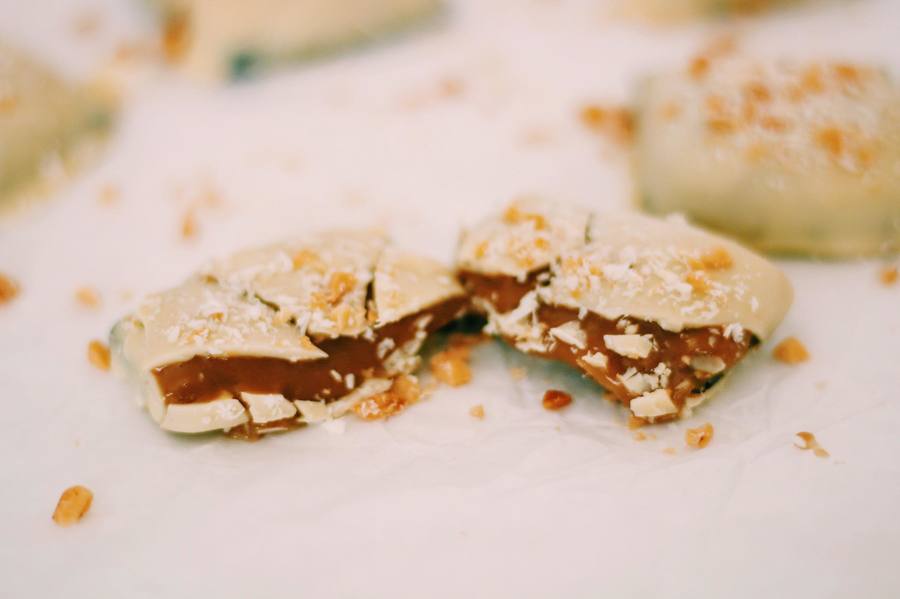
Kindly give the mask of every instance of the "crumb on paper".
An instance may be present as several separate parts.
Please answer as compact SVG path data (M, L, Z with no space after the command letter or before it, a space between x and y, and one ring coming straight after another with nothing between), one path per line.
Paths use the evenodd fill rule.
M796 364L804 362L808 360L810 356L805 346L795 337L787 337L778 344L773 350L772 354L774 358L786 364Z
M880 279L882 284L886 286L892 286L897 283L898 279L898 266L887 266L881 269L880 275Z
M81 520L91 507L93 497L93 493L86 487L80 485L76 485L66 489L61 495L52 516L53 521L62 526L68 526Z
M552 411L560 410L571 404L573 400L572 395L560 390L550 389L545 392L542 400L542 404L545 409Z
M98 193L98 202L102 205L108 206L117 203L121 196L120 190L116 185L110 184L105 184L100 189Z
M509 369L510 377L515 381L519 381L525 378L527 373L525 369L521 367L513 367Z
M580 119L583 125L590 130L600 134L619 144L626 145L630 143L633 137L634 129L634 114L629 108L615 106L605 106L594 104L589 104L582 107L580 111Z
M110 351L107 345L98 340L92 340L88 345L87 352L87 356L90 363L99 370L108 371L110 368L111 362Z
M80 288L75 291L75 301L84 308L95 309L100 306L101 300L99 292L94 288L85 286Z
M364 420L372 421L389 418L401 412L409 406L419 401L423 395L417 379L410 375L403 375L394 380L392 387L386 391L372 396L362 400L353 407L354 413Z
M101 15L94 11L86 11L76 16L72 24L72 28L75 34L86 37L92 36L98 32L101 27L102 21Z
M663 449L663 453L667 454L668 455L675 455L677 454L677 450L673 447L668 447Z
M637 442L642 442L649 439L648 435L642 431L636 431L633 433L633 437Z
M450 337L447 348L432 356L429 363L431 372L435 379L441 382L454 387L464 385L471 381L472 375L469 362L472 348L484 340L484 335L471 335L455 334Z
M820 445L815 436L815 435L809 432L804 431L796 433L797 440L794 442L794 446L802 450L812 450L815 456L822 458L827 458L830 454Z
M712 423L705 423L700 427L687 430L685 434L685 441L688 446L699 449L705 448L712 440L714 433L714 429Z
M183 216L181 221L180 230L182 239L189 240L194 238L197 236L198 230L197 218L193 210L188 210Z
M646 419L637 416L631 415L629 419L627 424L628 428L632 430L640 428L644 426L648 423Z
M485 411L483 405L479 404L478 405L472 406L469 411L469 415L476 419L483 420L485 416Z
M20 291L20 287L17 281L6 275L0 273L0 305L7 304L17 297Z

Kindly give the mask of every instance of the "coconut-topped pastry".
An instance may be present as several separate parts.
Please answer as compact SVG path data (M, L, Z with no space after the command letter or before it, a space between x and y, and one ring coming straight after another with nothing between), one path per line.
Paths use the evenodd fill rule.
M112 120L113 101L97 90L68 83L50 69L21 51L0 43L0 203L55 181L57 177L78 164L80 158L88 154L92 141L96 142L108 129Z
M439 0L253 0L155 0L161 10L163 22L163 46L169 59L181 65L186 71L199 78L215 80L240 78L276 63L314 58L403 29L436 12L439 7Z
M754 60L730 53L722 56L700 55L685 68L651 77L640 87L636 105L635 166L638 205L652 213L682 212L700 224L726 233L764 251L834 257L867 255L900 251L900 89L886 73L876 67L839 62L796 63Z
M246 250L212 264L178 287L146 298L133 314L118 322L110 335L114 367L128 376L140 389L142 403L164 430L193 433L222 429L235 436L250 437L336 418L376 395L384 394L419 365L418 352L427 336L460 316L467 306L467 298L449 270L439 264L389 246L383 237L369 232L335 231L310 238Z
M800 0L619 0L618 6L627 16L665 22L674 21L681 21L692 18L717 18L758 14L768 10L800 3Z
M536 199L511 203L502 214L490 218L463 234L458 253L458 273L474 304L489 317L486 332L497 334L524 352L565 362L583 370L640 418L653 422L687 415L752 348L770 336L792 303L792 288L783 274L766 260L739 245L680 222L670 222L630 213L595 213ZM564 215L572 225L571 230L553 223Z

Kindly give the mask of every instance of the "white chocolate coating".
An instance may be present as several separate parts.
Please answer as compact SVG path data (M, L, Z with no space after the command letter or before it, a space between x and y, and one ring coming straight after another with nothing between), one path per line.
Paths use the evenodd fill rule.
M446 266L387 247L383 236L369 232L333 231L299 242L290 242L239 252L208 267L177 288L147 297L133 314L118 322L111 334L114 368L139 386L142 403L163 429L189 433L232 428L251 420L258 425L296 417L298 422L307 423L329 420L343 414L359 401L388 389L393 381L382 377L359 381L344 377L347 394L328 404L310 401L291 402L280 395L240 393L240 397L222 397L208 402L166 405L152 369L198 357L267 357L297 362L323 359L328 356L306 334L322 339L342 336L370 338L372 327L394 322L464 293ZM427 315L415 322L418 332L400 347L384 347L385 368L391 376L409 373L420 363L417 353L426 335ZM372 304L366 307L367 288L373 283ZM334 318L336 310L353 318ZM366 315L371 309L380 319Z
M183 58L184 68L199 78L221 79L230 77L230 63L239 53L248 52L259 58L267 59L309 55L369 38L381 32L400 27L435 10L439 5L437 0L258 0L250 2L242 0L157 0L166 12L186 14L189 25L187 55Z
M664 214L681 211L694 221L736 237L764 251L836 257L887 253L900 250L900 90L885 74L871 67L839 63L801 64L758 62L731 56L696 60L688 70L657 75L643 84L638 97L634 163L639 203L646 211Z

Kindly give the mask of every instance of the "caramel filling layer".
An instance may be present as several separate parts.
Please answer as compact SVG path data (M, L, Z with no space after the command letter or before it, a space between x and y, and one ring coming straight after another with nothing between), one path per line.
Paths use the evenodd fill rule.
M530 350L530 354L563 362L581 369L624 404L629 406L633 398L657 389L666 389L679 411L689 397L701 394L719 380L724 372L738 362L758 341L746 332L735 341L735 335L726 336L724 326L715 326L686 329L678 333L666 330L656 323L628 317L611 320L590 312L579 317L579 311L570 308L543 304L536 311L537 322L543 327L546 351ZM522 283L512 276L492 275L464 271L458 274L464 286L472 296L488 303L497 313L504 314L515 308L527 293L537 288L542 273L533 273ZM628 356L609 349L604 336L648 335L651 348L645 357ZM583 334L583 342L576 345L553 336L549 330L575 321ZM508 342L515 345L518 339L504 335Z
M374 330L374 334L370 339L342 337L315 342L329 356L317 360L296 362L276 358L239 356L224 357L198 356L186 361L167 365L154 369L153 373L167 404L181 404L210 401L226 393L238 398L240 392L263 394L280 394L289 400L315 400L329 402L340 398L367 379L386 375L386 364L394 352L420 335L426 336L443 327L459 316L466 306L467 298L453 298Z

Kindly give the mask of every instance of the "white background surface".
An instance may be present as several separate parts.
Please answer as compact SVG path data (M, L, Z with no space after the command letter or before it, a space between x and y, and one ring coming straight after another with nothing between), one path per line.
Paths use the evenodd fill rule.
M0 222L0 270L21 280L23 294L0 312L0 374L5 402L0 449L0 595L11 597L320 597L329 596L462 597L895 597L900 595L900 461L900 289L878 284L879 263L782 263L796 286L796 303L775 338L795 334L810 347L812 361L792 368L772 361L769 344L742 365L726 388L689 421L653 428L656 440L634 441L623 411L600 399L600 390L564 368L525 358L494 343L478 348L472 385L442 390L386 424L348 419L344 435L312 428L246 445L216 436L185 439L160 432L121 382L90 367L84 356L88 339L102 337L139 295L173 284L215 253L328 225L384 225L406 246L449 260L459 227L518 193L536 193L598 206L626 205L628 188L623 158L580 127L576 112L586 100L622 102L634 77L651 67L680 64L712 30L709 26L657 29L609 20L599 2L472 0L456 3L444 25L401 41L228 89L203 89L163 71L144 70L103 160L49 201ZM900 67L900 5L894 1L861 1L739 24L746 47L771 53L878 59ZM150 28L132 3L25 2L0 1L0 31L74 73L87 75L120 43ZM93 508L80 525L61 530L49 519L61 490L82 483L96 492ZM223 205L198 210L199 238L190 244L179 239L179 222L190 203L211 186ZM684 429L707 421L715 424L715 440L701 452L684 448ZM550 386L574 392L575 404L559 414L542 410L539 396ZM833 457L821 460L792 446L793 432L811 430ZM103 20L89 39L71 33L74 17L98 6ZM83 284L97 286L105 301L98 312L78 308L72 293ZM462 95L443 99L437 91L447 77L462 82ZM118 204L102 207L97 198L107 183L122 191ZM509 367L527 367L528 380L513 381ZM474 404L485 406L484 422L467 415Z

